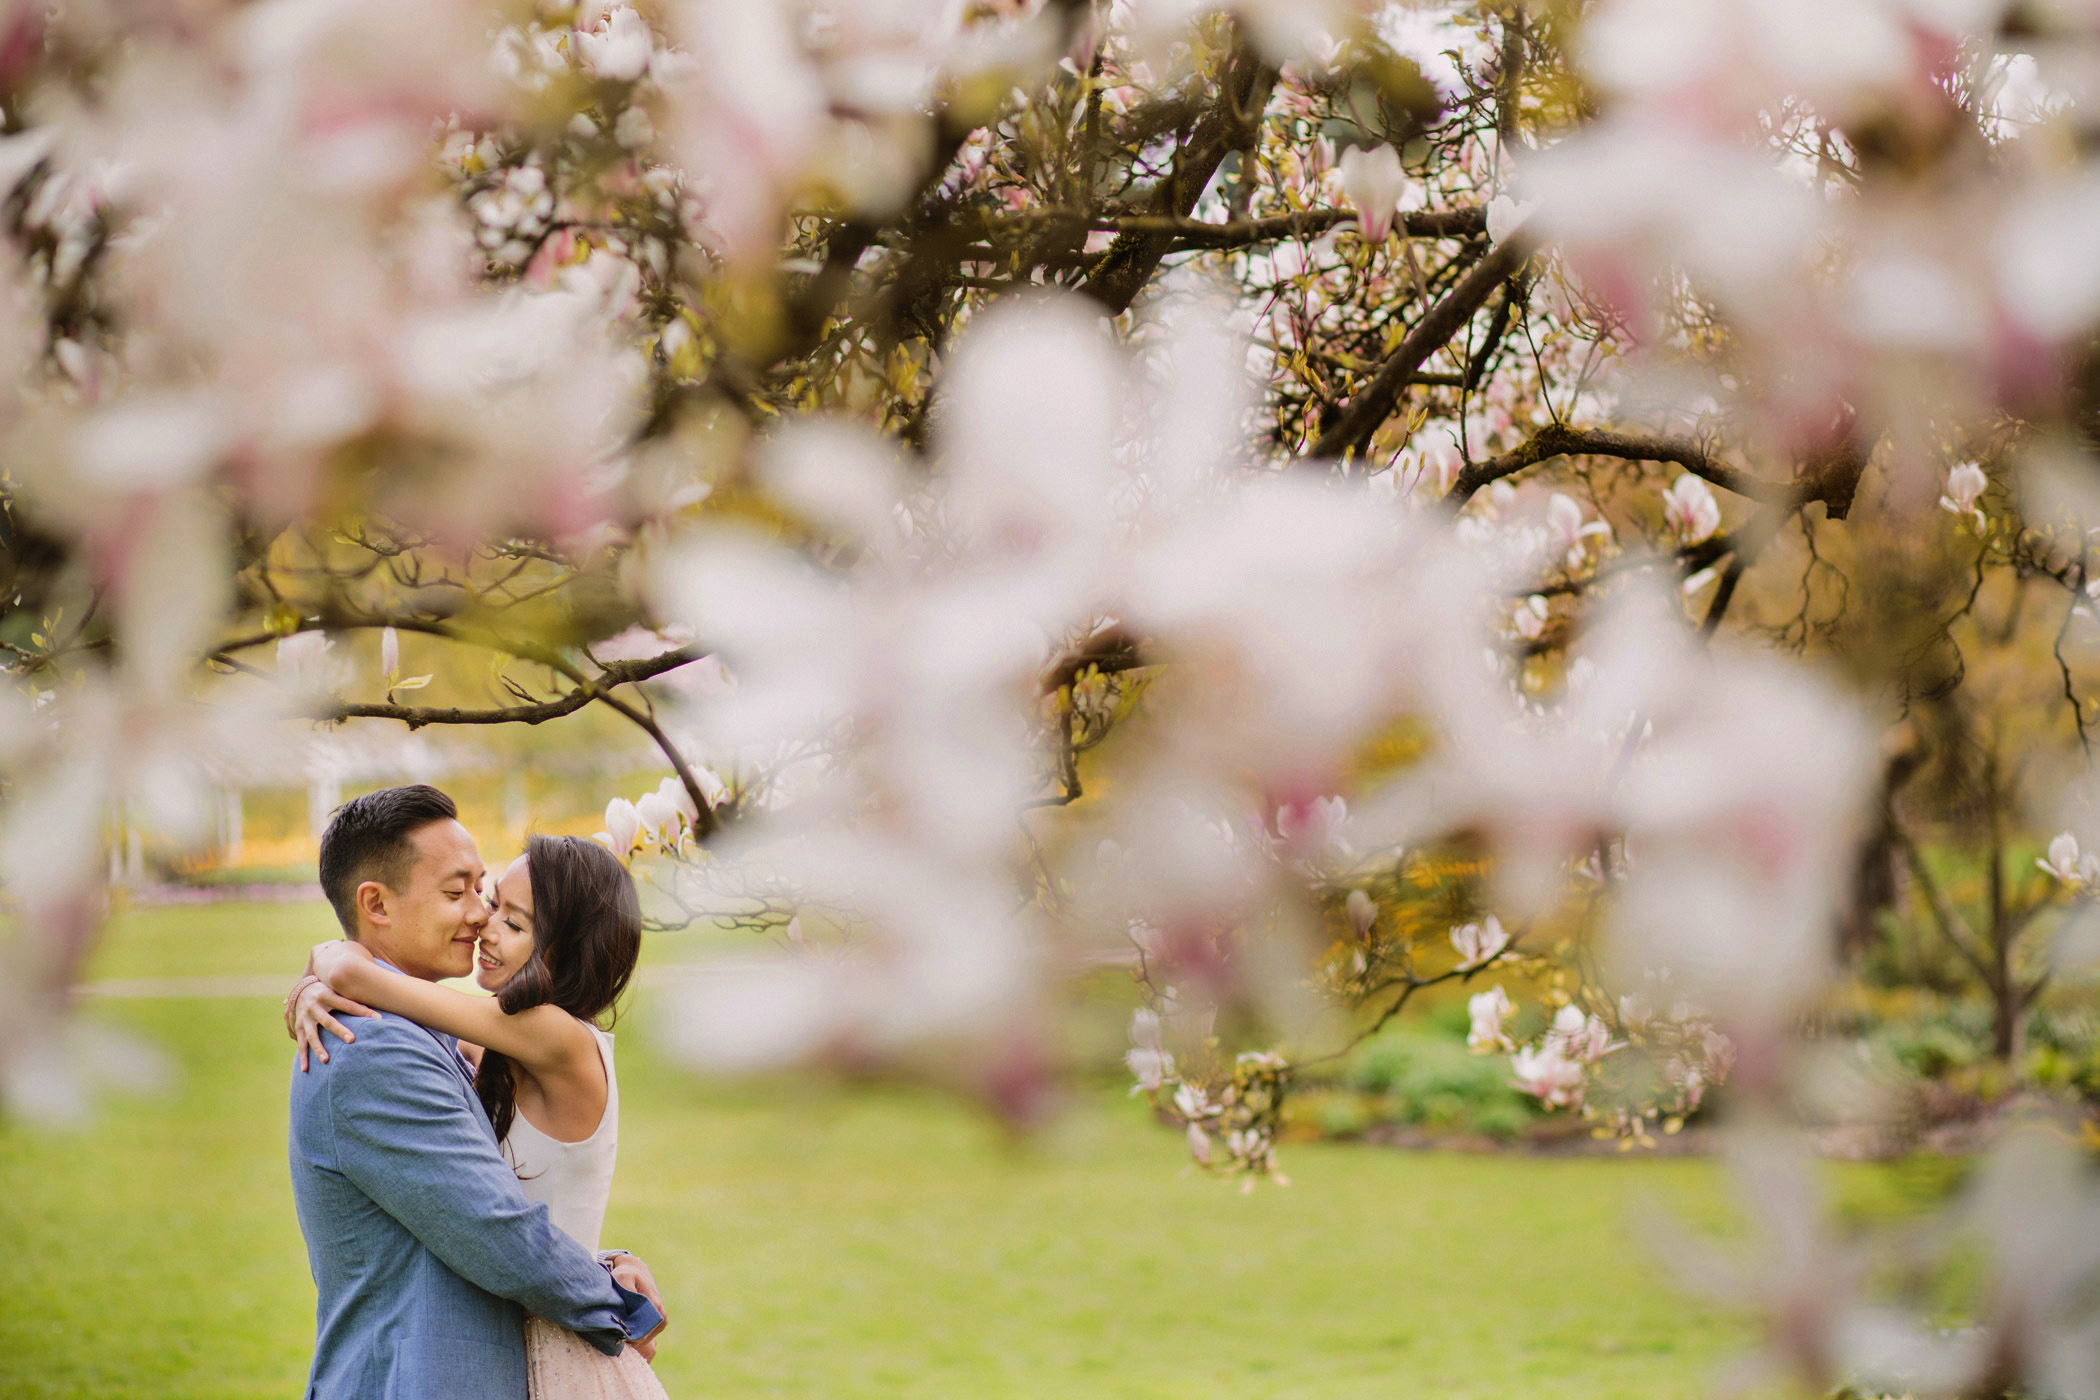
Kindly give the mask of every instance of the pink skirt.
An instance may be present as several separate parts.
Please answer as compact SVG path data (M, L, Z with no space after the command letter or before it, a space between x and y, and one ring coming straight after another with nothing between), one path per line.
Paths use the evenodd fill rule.
M629 1345L612 1357L604 1354L570 1332L535 1316L526 1319L525 1335L530 1400L668 1400L649 1364Z

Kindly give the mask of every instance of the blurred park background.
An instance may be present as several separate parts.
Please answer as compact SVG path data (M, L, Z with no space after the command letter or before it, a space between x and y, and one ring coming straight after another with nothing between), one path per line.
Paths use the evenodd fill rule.
M552 729L521 726L408 730L397 724L368 722L308 730L291 741L214 755L213 831L204 844L169 841L134 822L122 803L112 805L106 816L111 885L127 895L162 901L211 894L244 885L312 886L320 833L343 798L378 787L411 782L437 783L452 795L488 859L521 849L526 831L588 835L602 828L607 795L655 784L663 759L645 737L605 716L587 711ZM476 695L478 679L440 656L417 657L415 638L403 649L435 671L438 695Z
M1079 980L1058 1113L1024 1134L965 1099L906 1084L799 1077L727 1081L696 1076L661 1048L659 997L686 965L754 936L689 927L649 934L639 984L617 1026L624 1102L622 1156L606 1238L653 1260L675 1319L658 1368L674 1397L1278 1397L1665 1397L1707 1392L1757 1339L1752 1320L1674 1273L1652 1241L1679 1231L1729 1247L1745 1234L1697 1121L1661 1152L1598 1151L1581 1122L1543 1115L1511 1082L1506 1059L1467 1054L1463 994L1430 1003L1298 1094L1283 1144L1289 1186L1264 1182L1249 1194L1188 1167L1180 1138L1131 1095L1119 1053L1132 990L1120 967ZM512 851L523 828L591 831L593 792L647 784L647 759L608 744L599 763L531 751L530 731L504 730L498 743L350 742L310 785L276 776L242 794L238 841L180 859L132 844L139 865L79 986L79 1026L117 1090L71 1131L0 1125L0 1397L234 1397L296 1394L311 1351L313 1294L284 1167L288 1058L277 1005L311 945L336 929L311 887L312 814L381 781L434 780L454 791L491 862ZM2065 992L2021 1066L1993 1064L1985 1005L1885 975L1923 931L1894 918L1838 1006L1851 1041L1908 1082L1917 1119L1872 1162L1828 1161L1824 1178L1840 1221L1861 1228L1902 1221L1945 1201L1970 1170L1961 1143L1928 1140L2043 1081L2074 1095L2095 1071L2088 1012Z
M642 986L618 1026L623 1100L622 1155L606 1237L653 1260L675 1319L658 1368L673 1396L847 1400L888 1396L1079 1397L1659 1397L1703 1392L1752 1337L1750 1324L1676 1279L1626 1228L1671 1219L1694 1234L1734 1235L1717 1164L1709 1159L1398 1151L1364 1144L1296 1142L1285 1149L1291 1186L1240 1190L1183 1167L1178 1135L1154 1125L1107 1065L1036 1134L1018 1138L972 1105L919 1089L782 1079L729 1084L692 1077L657 1050L654 996L701 935L651 936ZM84 982L84 1026L133 1038L107 1053L164 1056L158 1075L70 1133L0 1127L0 1394L14 1400L66 1397L259 1397L297 1394L311 1350L313 1296L284 1166L288 1052L276 1001L311 943L333 932L325 904L294 900L142 907L117 917ZM1863 1224L1891 1220L1937 1200L1960 1179L1959 1162L1921 1156L1893 1163L1832 1165L1827 1182L1844 1217Z
M978 1102L916 1083L801 1075L728 1080L696 1074L662 1044L666 988L767 935L702 925L654 929L619 1023L623 1154L605 1238L654 1261L675 1321L657 1366L672 1396L833 1400L930 1395L1348 1400L1387 1395L1662 1400L1727 1384L1760 1337L1753 1317L1686 1272L1679 1236L1724 1250L1757 1246L1703 1116L1649 1148L1593 1139L1587 1121L1546 1112L1512 1080L1507 1058L1468 1053L1465 989L1431 989L1403 1019L1298 1086L1280 1140L1286 1184L1220 1181L1189 1166L1180 1134L1129 1093L1124 1028L1135 991L1120 964L1072 980L1056 1114L1028 1131L1003 1122ZM602 793L646 790L662 776L659 758L587 714L558 733L516 726L424 736L375 722L313 730L300 766L228 771L219 841L205 849L161 849L111 817L113 920L81 978L75 1033L112 1087L90 1119L66 1131L0 1123L0 1397L270 1397L297 1393L311 1352L314 1295L284 1167L288 1058L278 1005L312 943L337 934L312 878L318 829L341 799L391 782L432 781L453 792L493 868L533 829L589 834L603 825ZM1950 960L1920 896L1885 908L1809 1029L1873 1070L1891 1106L1879 1120L1822 1122L1823 1183L1841 1229L1868 1231L1920 1218L1957 1196L1979 1143L2008 1115L2051 1102L2088 1115L2100 1077L2100 1017L2088 981L2056 985L2027 1015L2017 1058L1994 1057L1991 1000ZM1949 844L1931 852L1955 897L1979 898L1985 875ZM1958 1280L1944 1319L1967 1317Z

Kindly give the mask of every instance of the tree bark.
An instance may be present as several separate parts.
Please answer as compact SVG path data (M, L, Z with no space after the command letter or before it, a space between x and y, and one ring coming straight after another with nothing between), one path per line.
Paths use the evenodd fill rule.
M1151 214L1174 220L1186 219L1228 153L1251 148L1259 135L1261 114L1280 74L1242 41L1224 65L1216 99L1177 153L1171 172L1153 191ZM1127 309L1181 235L1169 228L1126 232L1118 236L1085 281L1084 290L1115 316Z

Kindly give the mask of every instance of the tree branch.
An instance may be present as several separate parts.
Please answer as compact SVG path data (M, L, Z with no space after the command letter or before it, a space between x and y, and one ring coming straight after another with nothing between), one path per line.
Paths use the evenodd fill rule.
M548 701L515 706L474 709L404 705L395 703L342 702L315 717L320 719L375 718L396 720L414 729L430 725L477 725L515 723L534 725L572 713L603 697L617 686L649 680L700 658L701 653L691 647L683 647L656 657L607 663L598 677L586 680L564 695ZM212 659L228 665L242 665L217 653ZM267 675L253 667L240 666L250 674Z
M679 750L655 719L647 711L628 704L615 696L608 694L599 696L600 702L627 718L649 735L669 762L691 801L697 816L693 823L693 835L703 841L718 829L719 823L700 784Z
M1772 482L1719 461L1693 439L1602 430L1578 430L1552 423L1509 452L1462 469L1446 498L1447 505L1461 506L1485 486L1557 456L1593 455L1640 461L1670 462L1735 494L1770 505L1788 506L1804 503L1803 484Z
M1263 242L1310 237L1358 219L1353 209L1330 209L1218 222L1176 215L1092 216L1076 210L1031 210L986 221L990 229L1047 224L1126 234L1171 235L1169 252L1235 248ZM1417 211L1400 215L1395 223L1407 236L1426 238L1461 238L1478 236L1485 231L1484 208L1469 206L1451 210Z
M1934 880L1917 846L1900 824L1892 821L1889 829L1905 857L1906 863L1924 894L1935 923L1950 946L1972 967L1988 986L1992 984L1993 974L1976 937Z
M2087 551L2082 539L2076 579L2062 620L2053 640L2052 653L2059 669L2063 694L2070 710L2081 749L2090 762L2093 752L2093 745L2081 702L2076 692L2071 666L2064 650L2064 644L2072 624L2085 603L2086 563Z
M1491 293L1522 266L1527 254L1514 242L1490 250L1463 279L1419 321L1370 382L1359 390L1333 427L1314 444L1308 455L1314 461L1339 457L1350 451L1361 451L1394 411L1412 375L1484 305Z
M368 718L401 721L411 730L433 725L471 726L517 723L531 726L574 713L600 697L586 690L574 690L554 700L532 704L478 709L405 705L389 702L340 702L317 716L324 720Z
M627 703L613 693L619 686L646 681L698 659L703 654L689 645L649 658L605 663L595 677L585 676L574 664L546 649L483 640L482 644L552 668L576 683L568 693L545 702L479 709L399 705L394 703L338 702L315 717L324 720L371 718L396 720L412 730L430 725L538 724L571 714L594 702L605 705L646 732L672 767L699 814L693 834L705 840L719 825L700 784L674 742L646 709ZM383 622L365 621L362 626L386 625L443 636L456 641L476 641L453 629L426 620L396 619ZM240 665L220 652L212 658L233 665Z
M1260 115L1279 75L1242 37L1224 63L1215 99L1187 140L1177 149L1170 175L1152 191L1153 215L1186 219L1228 153L1251 148L1260 134ZM1175 243L1175 232L1161 230L1121 232L1085 281L1084 290L1115 316L1127 309Z

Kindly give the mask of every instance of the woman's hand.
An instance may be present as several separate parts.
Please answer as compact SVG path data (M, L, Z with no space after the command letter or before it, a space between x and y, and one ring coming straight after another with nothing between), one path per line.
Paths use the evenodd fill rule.
M286 1024L288 1033L298 1046L299 1069L304 1072L310 1068L311 1056L316 1053L324 1064L330 1059L320 1034L323 1028L330 1030L344 1043L354 1043L355 1037L330 1013L339 1012L352 1016L376 1017L379 1013L334 991L319 976L309 973L301 978L285 1001Z

